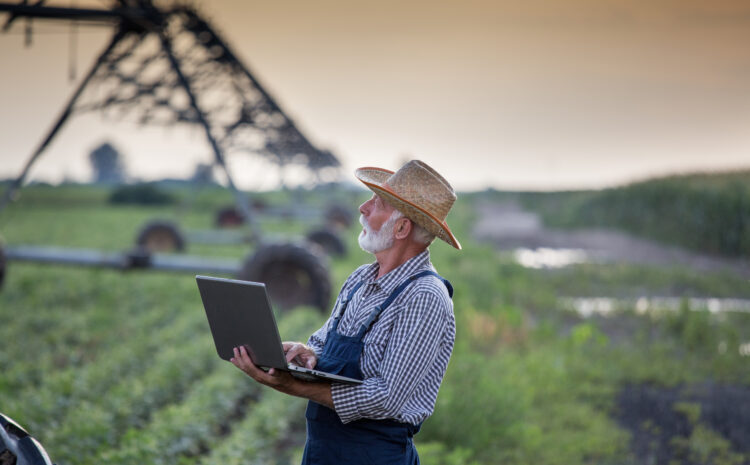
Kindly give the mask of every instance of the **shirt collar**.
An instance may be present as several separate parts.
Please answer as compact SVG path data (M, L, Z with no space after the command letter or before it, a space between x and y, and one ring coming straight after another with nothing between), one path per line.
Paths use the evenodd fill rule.
M376 280L379 269L379 265L377 261L368 266L362 276L362 280L367 284L374 284L379 287L385 292L390 293L405 279L410 276L423 269L431 269L429 248L408 260L383 276Z

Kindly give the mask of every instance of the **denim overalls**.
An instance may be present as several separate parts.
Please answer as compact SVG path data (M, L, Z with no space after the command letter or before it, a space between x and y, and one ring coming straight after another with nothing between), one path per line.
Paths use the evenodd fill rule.
M310 400L306 411L307 427L307 437L302 464L307 465L365 464L412 465L419 463L417 452L411 438L419 431L421 424L416 426L391 420L380 420L362 419L343 424L333 410ZM411 282L424 276L433 275L442 280L452 298L453 289L450 283L433 271L426 270L418 273L404 280L389 296L382 304L374 308L355 336L342 336L337 331L339 321L351 299L364 282L359 282L348 294L328 331L324 347L315 368L319 370L363 380L359 364L360 357L364 349L363 337L376 319Z

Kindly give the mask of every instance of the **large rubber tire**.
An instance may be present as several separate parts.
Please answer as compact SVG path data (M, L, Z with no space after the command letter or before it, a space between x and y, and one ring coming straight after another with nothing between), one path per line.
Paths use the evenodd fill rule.
M220 209L216 214L215 223L216 227L221 228L236 228L242 226L245 222L245 217L239 209L234 206L229 206Z
M338 204L330 204L325 211L325 219L329 225L343 229L349 228L354 223L354 214L351 208Z
M255 252L247 257L238 275L238 279L265 283L274 306L282 310L288 310L298 306L307 305L315 307L327 313L331 295L331 284L327 261L324 255L316 253L314 249L291 243L278 243L276 244L261 244Z
M327 228L311 230L306 236L307 240L321 247L325 253L332 257L342 257L346 256L347 252L346 246L339 236L334 230Z
M136 244L151 253L162 252L181 252L185 250L185 240L184 236L179 229L173 222L162 220L155 220L148 223L141 228L136 240Z

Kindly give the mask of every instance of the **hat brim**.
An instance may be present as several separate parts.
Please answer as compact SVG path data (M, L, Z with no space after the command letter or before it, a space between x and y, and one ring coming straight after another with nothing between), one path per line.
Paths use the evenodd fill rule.
M445 221L441 221L423 208L405 199L391 189L386 183L387 179L394 173L392 171L380 168L372 167L359 168L355 172L355 176L372 191L379 195L387 202L395 208L424 228L432 234L459 250L462 248L459 242L453 234Z

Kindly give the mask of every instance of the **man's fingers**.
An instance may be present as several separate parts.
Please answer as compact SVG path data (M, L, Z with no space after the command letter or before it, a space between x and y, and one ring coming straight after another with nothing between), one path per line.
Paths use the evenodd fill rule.
M254 377L261 370L255 366L246 349L244 346L233 348L234 357L230 361L236 366L248 374Z
M230 361L249 376L258 382L284 392L290 393L295 382L291 375L281 370L271 368L267 373L255 365L249 355L246 348L241 346L233 348L233 356Z
M315 352L309 348L305 346L300 344L299 346L294 348L287 352L286 357L287 362L293 362L300 366L304 366L311 369L315 366L317 359Z
M240 357L239 352L237 347L233 348L233 356L230 360L231 364L232 363L239 368L240 368Z
M251 366L251 367L255 368L255 366L245 347L240 345L239 350L240 356L245 365Z
M300 366L304 366L310 369L314 368L316 361L316 355L314 351L305 345L300 343L285 343L285 351L287 363L293 362Z
M291 362L291 361L308 352L310 352L308 348L302 344L297 343L297 344L292 345L286 353L286 358L287 362Z

